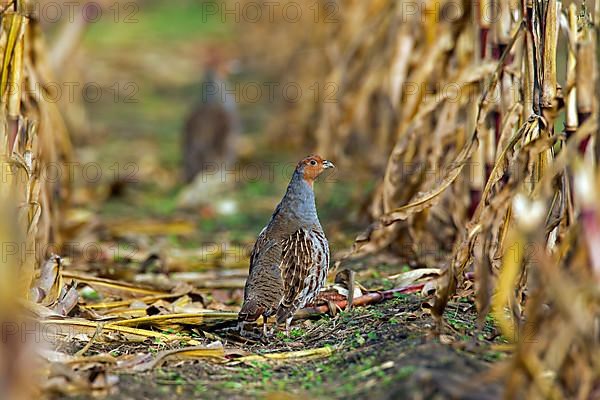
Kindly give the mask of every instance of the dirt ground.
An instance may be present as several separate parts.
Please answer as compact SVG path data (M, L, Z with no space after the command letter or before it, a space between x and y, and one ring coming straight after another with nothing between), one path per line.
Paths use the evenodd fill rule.
M288 338L279 333L264 344L258 341L241 342L229 327L211 333L220 337L227 348L245 350L260 354L265 353L290 351L328 346L334 351L330 357L309 360L255 361L235 365L209 361L184 361L143 373L120 374L118 386L107 398L114 399L198 398L217 399L267 398L272 399L318 398L423 399L492 399L500 397L500 386L496 383L482 384L482 380L489 372L493 362L503 358L504 354L493 350L494 344L500 342L489 325L481 331L475 330L472 304L465 302L451 303L447 317L449 324L444 328L443 343L432 333L433 321L429 315L421 310L422 297L415 295L404 295L384 303L340 313L332 318L324 315L321 319L297 322ZM113 355L132 354L139 350L147 351L149 346L165 346L148 343L134 345L114 343L109 346L95 345L88 354L110 351ZM258 337L257 331L251 331L249 336ZM81 396L76 399L86 399L92 396ZM78 351L77 346L72 346L71 351Z

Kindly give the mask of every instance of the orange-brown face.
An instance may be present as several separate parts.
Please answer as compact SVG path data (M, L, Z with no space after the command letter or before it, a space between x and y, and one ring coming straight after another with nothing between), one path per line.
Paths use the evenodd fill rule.
M315 179L326 169L335 167L333 163L317 155L313 155L305 158L298 163L297 170L302 171L304 180L312 185Z

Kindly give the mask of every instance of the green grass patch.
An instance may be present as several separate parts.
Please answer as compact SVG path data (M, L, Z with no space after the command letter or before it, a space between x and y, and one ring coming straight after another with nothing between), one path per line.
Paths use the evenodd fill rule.
M109 46L124 45L138 46L142 41L147 46L149 42L158 41L166 42L215 37L224 39L231 36L231 28L227 20L223 22L219 14L212 15L206 11L206 4L212 1L184 0L169 2L123 3L118 7L114 5L103 11L102 16L97 22L91 24L86 40L86 44L91 45Z

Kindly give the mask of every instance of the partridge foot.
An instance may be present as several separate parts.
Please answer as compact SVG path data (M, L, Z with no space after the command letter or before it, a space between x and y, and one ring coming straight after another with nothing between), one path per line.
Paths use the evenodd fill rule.
M242 336L244 336L244 323L243 321L239 321L238 324L239 335Z
M267 317L263 316L263 335L265 338L269 338L273 336L274 329L273 327L270 331L268 328L267 321Z

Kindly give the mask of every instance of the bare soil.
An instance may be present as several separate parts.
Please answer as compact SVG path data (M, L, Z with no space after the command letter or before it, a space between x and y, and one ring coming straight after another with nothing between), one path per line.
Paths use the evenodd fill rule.
M296 322L289 339L278 333L266 343L252 342L241 344L235 334L227 328L213 332L223 338L226 347L261 353L290 351L317 347L330 346L334 351L331 357L304 361L252 362L235 365L204 361L190 361L171 363L147 373L120 374L116 390L107 397L111 399L186 399L190 398L225 399L265 398L276 399L299 398L324 398L415 399L491 399L500 397L500 386L496 382L481 386L482 377L488 374L493 362L505 355L493 350L493 343L500 340L489 325L479 332L474 325L474 306L467 302L458 302L450 305L442 344L439 336L432 333L434 323L429 314L421 309L423 298L417 295L405 295L385 303L340 313L333 318L326 316L316 320ZM88 354L110 350L115 354L135 353L156 344L147 343L135 345L125 344L93 347ZM91 398L78 395L78 399Z

